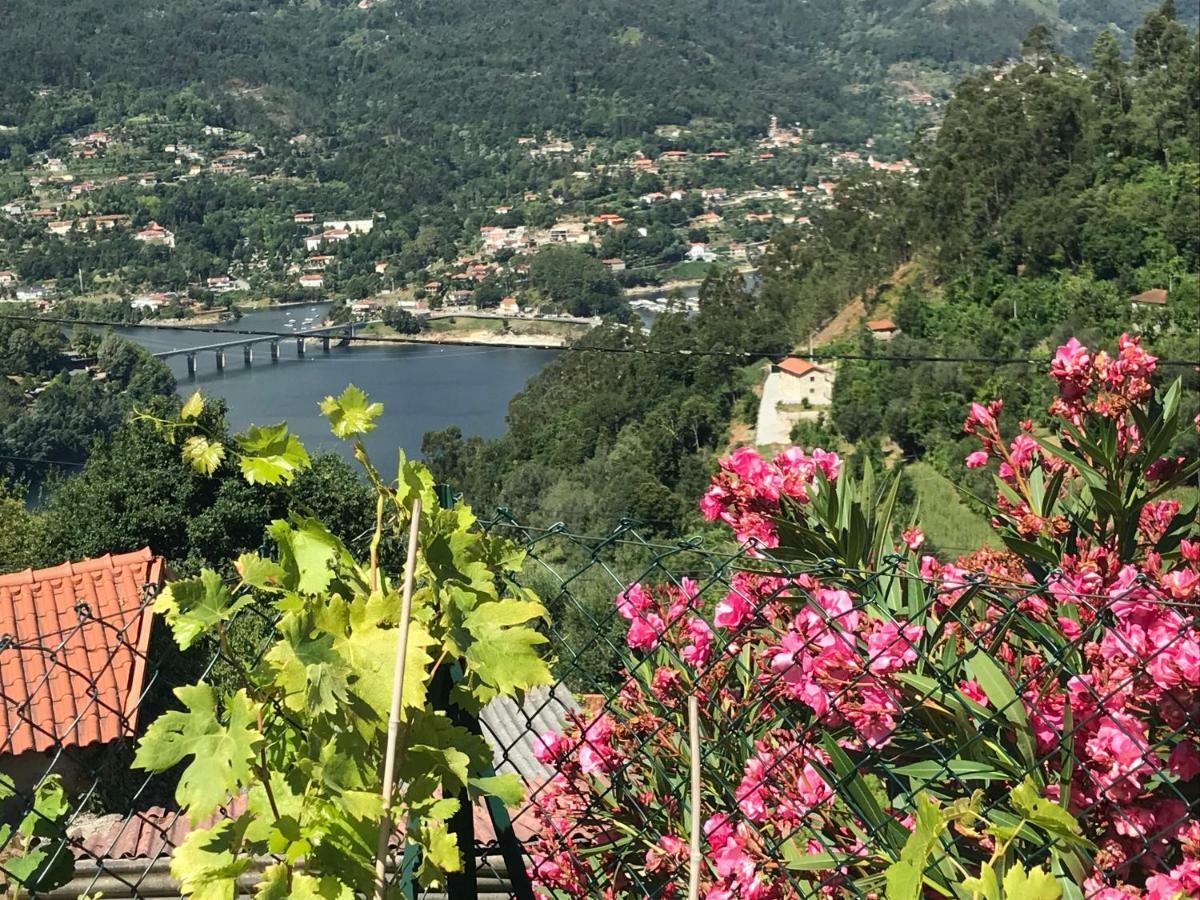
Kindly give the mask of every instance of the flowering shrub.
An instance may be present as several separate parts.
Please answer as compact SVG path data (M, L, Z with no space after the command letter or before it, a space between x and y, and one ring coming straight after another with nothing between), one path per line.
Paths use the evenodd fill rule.
M1200 472L1200 462L1169 455L1182 428L1178 383L1157 396L1151 388L1157 361L1126 335L1114 357L1071 341L1059 349L1050 370L1060 390L1049 412L1058 430L1041 434L1027 421L1008 437L1000 425L1002 401L972 405L964 427L982 443L966 465L995 469L993 522L1006 549L982 549L947 564L923 554L920 529L893 524L896 484L850 479L834 453L790 449L769 460L745 447L725 458L700 506L707 518L728 524L744 552L727 581L631 586L616 599L631 652L623 688L603 712L579 715L564 734L543 737L537 754L557 772L533 800L538 826L531 875L545 896L683 896L688 882L688 839L694 826L702 829L701 897L756 900L815 895L1042 897L1200 897L1200 630L1200 533L1171 491ZM688 789L687 697L699 698L702 733L700 814L695 824Z

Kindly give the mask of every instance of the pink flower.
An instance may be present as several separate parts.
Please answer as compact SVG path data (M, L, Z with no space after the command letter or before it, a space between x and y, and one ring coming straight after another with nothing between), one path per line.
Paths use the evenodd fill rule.
M986 694L980 685L975 679L960 681L958 687L963 694L976 703L982 706L986 707L989 701Z
M613 719L606 714L597 718L585 729L579 751L579 761L581 770L586 774L598 774L615 770L618 766L619 756L610 743L614 728Z
M918 551L925 541L925 536L919 528L911 527L903 531L901 537L905 544L912 553Z
M639 614L650 608L653 604L652 599L640 584L634 584L617 596L617 608L620 615L628 620L632 620Z
M570 742L564 737L551 732L547 732L541 736L533 738L532 747L534 756L539 761L548 765L557 763L565 757L570 748Z
M637 617L631 623L626 638L627 643L631 648L649 651L655 650L665 631L665 626L661 617L656 613L649 613Z
M812 452L812 461L829 482L836 482L839 474L841 461L837 453L829 452L816 447Z
M737 592L732 591L716 604L713 620L714 624L719 627L731 629L739 629L753 617L754 612L753 608L747 599Z
M873 631L867 636L869 667L872 672L883 673L898 671L916 660L917 654L913 642L919 640L923 630L918 624L904 627L895 622L875 620L873 624Z
M965 459L965 464L968 469L980 468L986 465L988 461L988 455L985 451L979 450L968 454Z
M1200 752L1194 742L1185 740L1176 745L1169 754L1168 769L1182 781L1189 781L1200 774Z
M970 406L970 410L967 421L971 424L990 428L995 425L995 419L994 415L990 409L977 402L973 402Z

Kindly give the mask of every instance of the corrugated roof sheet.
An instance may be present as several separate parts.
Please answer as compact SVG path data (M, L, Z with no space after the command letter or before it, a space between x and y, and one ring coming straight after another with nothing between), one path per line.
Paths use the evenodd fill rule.
M61 745L81 746L133 735L143 680L152 613L147 585L160 586L163 576L163 560L147 549L131 553L64 563L56 567L12 573L0 577L0 754L19 754L31 750L42 751Z

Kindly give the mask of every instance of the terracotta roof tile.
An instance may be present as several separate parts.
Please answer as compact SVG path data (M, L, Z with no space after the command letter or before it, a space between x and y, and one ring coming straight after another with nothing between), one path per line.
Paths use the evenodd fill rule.
M65 563L51 568L0 575L0 754L18 754L31 750L43 751L61 744L81 746L133 735L142 686L152 613L144 598L146 584L159 585L163 578L163 560L148 550Z
M779 370L796 376L803 376L813 371L819 371L824 372L826 370L810 361L795 357L790 357L779 362L775 367Z

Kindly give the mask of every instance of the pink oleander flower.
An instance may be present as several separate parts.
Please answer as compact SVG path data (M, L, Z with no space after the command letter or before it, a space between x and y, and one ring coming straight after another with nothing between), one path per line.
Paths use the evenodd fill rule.
M984 707L988 706L989 701L986 694L976 680L972 679L959 682L958 687L963 694L976 703Z
M980 468L986 466L989 458L987 452L981 450L970 453L966 456L964 461L967 468Z
M634 618L629 627L626 640L630 648L648 651L655 650L666 630L662 618L656 613L651 612Z
M867 639L867 652L870 671L880 673L899 671L917 659L915 644L921 637L923 630L919 625L902 626L896 622L876 620L872 623L872 630Z
M747 599L735 591L731 591L721 600L717 604L714 612L713 621L716 626L735 630L740 628L752 619L754 615L753 607Z
M925 542L925 535L919 528L911 527L904 530L901 535L902 540L911 552L917 552Z

